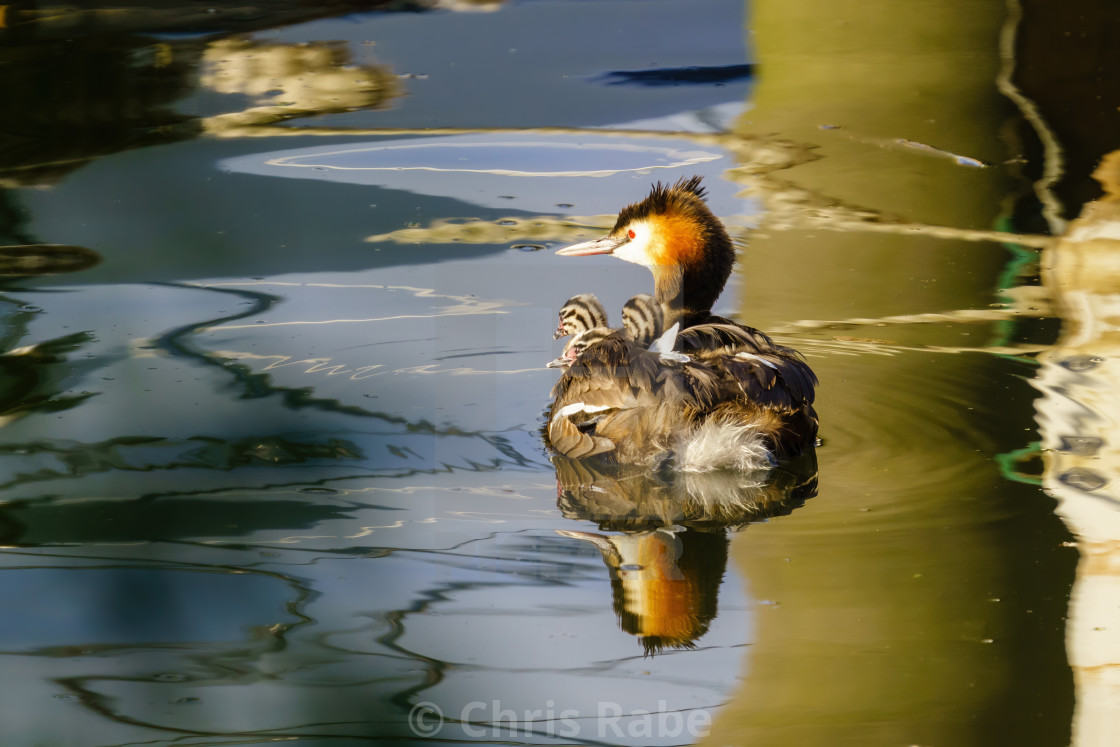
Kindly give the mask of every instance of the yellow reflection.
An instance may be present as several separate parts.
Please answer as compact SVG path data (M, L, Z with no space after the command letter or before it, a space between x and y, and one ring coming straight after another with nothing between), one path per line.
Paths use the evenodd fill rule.
M247 95L255 99L257 105L243 111L212 116L203 120L204 131L214 133L236 127L268 125L314 114L333 113L386 106L390 100L401 94L396 77L386 66L351 65L349 48L344 43L268 44L243 38L219 40L211 43L203 54L201 84L219 93Z
M427 226L408 227L367 237L366 242L388 242L405 244L454 243L489 245L517 241L573 242L593 235L589 229L597 231L607 231L615 220L615 215L614 216L572 217L561 219L550 216L540 216L529 218L508 217L490 221L453 219L436 219Z
M31 245L14 245L0 246L0 276L11 276L28 277L81 271L97 265L101 259L100 254L88 248L68 245L35 244Z
M1024 663L1012 650L1041 638L997 590L1015 588L1006 529L1009 495L1024 499L1031 493L1005 480L992 458L1000 449L993 381L1010 379L1014 365L989 355L997 323L1025 311L1016 301L991 308L1009 255L999 241L1044 247L1048 237L1012 237L995 230L1010 198L1025 189L1005 163L1016 156L1002 135L1013 108L995 85L1005 63L997 51L1006 20L1005 4L997 1L924 3L907 11L888 1L767 0L750 6L760 74L752 103L735 127L744 144L738 180L762 200L767 212L740 258L743 280L739 317L755 326L815 337L791 343L806 352L819 377L821 495L792 516L775 518L732 541L731 555L755 599L774 602L758 608L755 645L744 656L742 686L716 718L707 745L986 745L992 743L978 724L1014 692ZM842 349L891 355L836 355Z

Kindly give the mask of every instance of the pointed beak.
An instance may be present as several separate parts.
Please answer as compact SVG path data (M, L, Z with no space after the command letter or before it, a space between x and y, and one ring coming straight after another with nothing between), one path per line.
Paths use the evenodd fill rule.
M569 333L565 331L564 326L563 320L561 320L558 325L553 337L554 340L564 337Z
M603 254L611 254L624 243L624 240L608 236L601 238L569 246L561 249L557 251L557 255L564 256L583 256Z

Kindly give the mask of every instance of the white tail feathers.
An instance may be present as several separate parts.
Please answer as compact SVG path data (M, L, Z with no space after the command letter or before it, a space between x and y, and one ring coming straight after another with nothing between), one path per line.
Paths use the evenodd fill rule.
M682 439L676 451L678 470L688 472L701 472L724 469L747 471L769 469L775 465L775 459L766 446L758 424L730 422L720 419L711 419L704 422Z
M679 331L680 323L675 323L650 345L649 350L652 352L659 353L660 359L664 362L673 362L682 363L687 362L691 359L685 354L672 351L676 344L676 339Z
M676 322L649 346L649 350L653 352L664 353L672 351L675 346L677 336L679 331L680 323Z
M674 402L644 407L614 408L577 402L558 409L548 423L548 437L554 449L568 457L577 458L612 452L620 462L649 466L659 465L666 455L672 454L671 467L678 471L696 473L723 470L746 472L771 469L777 462L767 447L760 422L754 419L743 420L741 413L713 415L698 423L681 423L679 410ZM584 431L572 421L572 415L605 414L593 430Z

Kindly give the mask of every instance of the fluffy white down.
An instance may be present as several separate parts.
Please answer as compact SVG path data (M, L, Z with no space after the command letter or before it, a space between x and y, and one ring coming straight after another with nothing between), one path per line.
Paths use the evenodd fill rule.
M676 450L677 458L676 468L685 472L701 472L724 469L747 471L769 469L775 465L775 460L767 448L758 427L753 424L732 423L708 420L682 439Z

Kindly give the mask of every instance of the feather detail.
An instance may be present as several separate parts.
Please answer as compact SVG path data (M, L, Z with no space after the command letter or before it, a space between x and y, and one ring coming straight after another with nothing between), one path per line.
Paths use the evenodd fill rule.
M778 370L776 364L757 355L745 352L740 352L735 354L735 357L740 359L752 361L757 361L775 370Z
M678 450L677 469L686 472L703 472L721 469L729 469L741 471L751 471L776 467L776 461L767 446L758 424L749 422L739 423L727 421L707 420L686 438Z
M610 439L591 435L582 431L567 417L556 416L550 422L548 428L549 441L558 452L572 458L582 458L615 450L615 445Z

